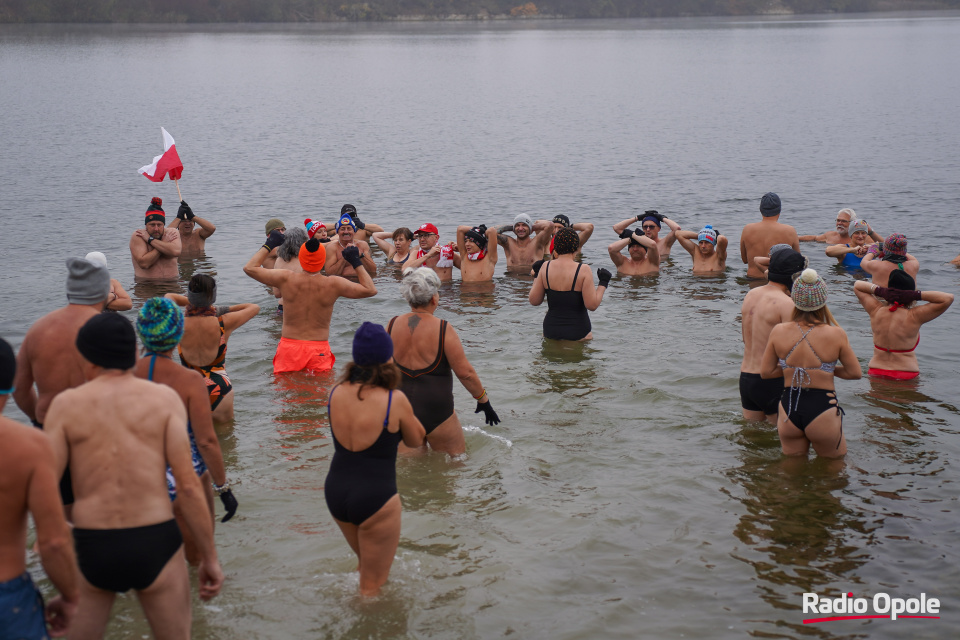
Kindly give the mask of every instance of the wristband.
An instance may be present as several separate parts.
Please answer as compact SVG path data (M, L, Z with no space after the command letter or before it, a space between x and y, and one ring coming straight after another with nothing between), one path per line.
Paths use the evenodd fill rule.
M223 485L219 485L212 483L213 488L217 496L221 495L222 493L230 488L230 483L226 479Z
M260 247L264 249L266 249L268 252L272 251L272 248L266 244L265 243Z
M485 387L482 392L479 396L473 398L477 401L480 402L487 394Z

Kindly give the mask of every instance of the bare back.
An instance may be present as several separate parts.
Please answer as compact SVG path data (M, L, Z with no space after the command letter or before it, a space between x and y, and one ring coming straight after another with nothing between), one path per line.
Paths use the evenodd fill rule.
M412 312L397 317L391 328L390 334L394 342L394 358L397 363L408 369L418 370L428 366L436 360L440 343L440 334L441 320L432 314ZM453 328L447 323L448 334Z
M340 295L332 280L336 277L330 277L319 274L291 273L290 277L279 287L284 304L282 336L290 339L301 340L328 341L330 323L334 304Z
M195 316L184 319L184 330L180 345L184 357L192 366L206 366L212 363L216 359L219 349L221 335L220 330L220 320L213 316ZM224 331L224 340L228 337L228 332Z
M794 250L799 251L799 239L794 227L777 222L771 217L758 222L752 223L745 226L741 235L741 258L748 266L747 277L754 278L765 278L764 272L753 262L756 256L766 257L771 247L776 244L789 244Z
M756 288L747 293L741 308L742 336L744 344L744 355L741 367L741 372L752 373L760 373L762 357L772 329L779 324L790 320L795 305L783 286L772 282Z
M27 368L18 377L21 381L26 374L37 386L36 421L42 424L49 406L55 396L66 389L80 386L84 381L82 365L84 361L75 346L77 334L86 321L100 312L97 306L71 304L65 307L54 311L40 318L29 330L21 346L18 358L18 368ZM21 389L17 388L24 393L28 389Z
M170 387L134 377L131 372L109 371L77 388L63 392L52 402L45 427L50 436L59 460L68 457L76 500L73 511L74 524L81 528L101 529L146 526L173 518L172 504L168 496L165 475L167 462L177 456L189 455L185 408L177 393Z
M887 303L875 307L870 313L871 328L874 342L873 356L868 366L881 369L901 371L919 371L919 366L914 348L918 345L923 320L918 313L922 307L906 308L902 307L891 312ZM885 351L876 347L882 347L890 351Z
M830 325L805 325L794 322L786 322L772 328L769 341L777 358L786 360L786 365L783 369L784 386L790 388L796 368L804 368L809 378L809 385L805 380L801 386L819 389L833 390L835 386L835 375L833 371L823 371L818 368L824 363L834 363L841 359L841 354L845 347L849 349L846 333L840 328ZM806 338L801 337L806 333Z

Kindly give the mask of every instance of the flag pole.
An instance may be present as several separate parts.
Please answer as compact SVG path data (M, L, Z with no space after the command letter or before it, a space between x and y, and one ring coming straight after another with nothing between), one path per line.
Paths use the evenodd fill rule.
M175 179L175 181L178 193L179 198L181 202L183 201L179 186L179 182L178 179Z

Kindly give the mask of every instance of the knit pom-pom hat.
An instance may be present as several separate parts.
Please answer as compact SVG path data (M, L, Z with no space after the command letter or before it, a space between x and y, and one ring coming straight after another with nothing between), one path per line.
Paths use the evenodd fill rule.
M814 269L808 268L801 272L800 276L794 281L791 293L792 300L797 308L803 311L815 311L825 306L827 299L827 285Z

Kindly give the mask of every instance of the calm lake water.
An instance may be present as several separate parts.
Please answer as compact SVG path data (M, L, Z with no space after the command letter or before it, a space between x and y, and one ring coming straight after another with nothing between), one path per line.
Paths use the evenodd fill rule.
M736 248L743 225L758 219L758 198L770 189L782 195L785 221L807 234L831 229L837 209L850 206L882 233L904 231L921 263L919 287L958 293L960 271L946 263L960 252L960 73L960 13L809 18L240 27L102 26L0 26L0 221L0 334L17 346L33 320L64 303L65 257L100 249L138 304L157 290L135 285L126 243L154 194L163 197L169 218L177 212L174 184L153 185L135 172L161 150L160 125L171 131L184 162L183 197L218 228L204 258L181 265L184 281L199 270L218 277L221 302L256 301L263 312L230 340L227 367L237 391L237 423L220 434L241 511L216 534L227 583L218 599L194 606L195 638L903 638L951 638L960 599L956 460L960 458L956 309L926 327L917 352L923 374L913 383L838 382L850 452L843 463L783 459L775 429L742 421L739 407L740 304L749 287ZM453 322L503 421L495 428L482 425L464 388L454 388L469 452L459 461L435 454L398 463L404 517L400 548L384 595L366 603L356 597L355 559L326 510L321 489L333 450L323 402L331 377L273 379L270 363L281 330L272 296L240 270L262 241L267 218L332 220L345 201L387 229L434 221L447 241L459 223L508 223L519 211L547 219L560 212L598 226L583 261L610 268L611 224L652 207L691 229L710 222L732 239L727 274L692 277L689 256L677 245L658 278L616 279L593 319L595 340L575 347L544 343L539 333L544 310L526 303L530 279L505 275L502 260L492 286L445 285L439 315ZM801 593L939 597L943 620L866 620L803 625ZM349 359L352 333L363 319L382 323L405 311L394 272L383 269L375 299L337 304L330 341L342 364ZM855 277L824 256L822 244L803 247L830 285L830 305L865 366L871 350L870 323L851 292ZM144 638L149 630L133 596L119 598L108 639ZM11 401L4 414L24 420Z

